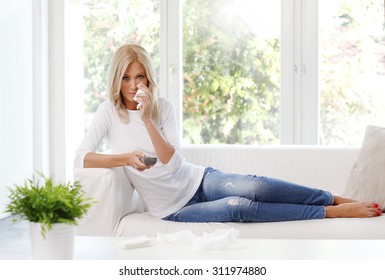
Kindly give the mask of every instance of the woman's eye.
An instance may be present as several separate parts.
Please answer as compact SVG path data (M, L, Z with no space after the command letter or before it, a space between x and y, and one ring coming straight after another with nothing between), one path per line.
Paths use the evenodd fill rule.
M126 76L125 77L124 75L123 80L128 81L130 80L130 78Z
M136 79L142 80L146 77L144 75L140 75L136 77L138 78Z

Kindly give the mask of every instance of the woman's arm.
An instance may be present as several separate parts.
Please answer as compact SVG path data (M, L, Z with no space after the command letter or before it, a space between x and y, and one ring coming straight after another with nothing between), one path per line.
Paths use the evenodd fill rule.
M144 86L143 84L139 84L138 87L140 89L145 93L138 96L138 99L143 106L140 108L141 116L156 152L158 158L163 164L167 164L170 160L174 154L175 148L163 137L154 121L152 117L152 105L153 101L152 96L148 87ZM176 134L176 131L172 132Z
M144 120L145 125L150 137L155 149L157 155L159 159L163 164L167 164L169 162L175 151L174 147L171 146L164 138L160 133L157 127L152 118L149 118Z
M141 152L135 151L130 153L110 155L104 154L99 154L95 152L100 142L107 134L109 129L112 125L114 114L114 108L108 101L99 107L89 128L80 146L75 155L74 167L79 168L107 168L119 166L132 166L138 170L142 171L148 168L140 159L145 154Z
M87 153L84 158L84 168L108 168L120 166L131 166L140 171L150 168L142 162L141 157L145 155L138 151L133 151L135 152L125 154L111 155L102 154L94 153Z

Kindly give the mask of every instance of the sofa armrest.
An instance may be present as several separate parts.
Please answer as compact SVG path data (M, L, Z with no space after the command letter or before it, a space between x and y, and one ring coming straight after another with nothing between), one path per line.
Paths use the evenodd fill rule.
M84 218L80 220L77 229L77 235L92 235L113 236L122 217L132 212L138 211L138 201L132 201L135 199L134 190L122 167L116 167L114 168L74 168L74 180L79 181L88 197L93 198L96 202L92 207Z

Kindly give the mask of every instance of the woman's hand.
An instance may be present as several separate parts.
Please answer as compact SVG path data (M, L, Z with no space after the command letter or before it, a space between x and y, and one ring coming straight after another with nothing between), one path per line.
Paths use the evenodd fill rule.
M136 86L138 87L138 93L134 96L136 97L136 101L141 104L141 107L139 108L141 115L142 120L145 121L151 119L152 119L152 108L153 106L152 101L153 101L151 92L149 88L142 83Z
M138 170L139 171L143 171L150 168L152 166L148 166L143 163L142 159L145 155L145 154L139 151L135 151L126 155L128 155L128 160L126 165L130 166Z
M151 92L149 88L142 83L136 86L138 87L138 91L136 95L136 101L142 105L140 108L141 118L145 125L148 133L150 137L156 152L156 155L161 163L166 164L170 161L175 151L175 148L169 144L160 132L157 126L152 117L153 101L153 97Z

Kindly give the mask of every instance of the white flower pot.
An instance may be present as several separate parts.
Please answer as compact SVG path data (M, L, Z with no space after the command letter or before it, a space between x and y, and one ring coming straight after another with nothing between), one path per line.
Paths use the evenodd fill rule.
M41 223L36 223L30 222L30 234L32 249L32 258L39 260L64 260L73 259L74 245L75 230L75 226L71 225L63 224L54 224L51 230L47 230L44 238L41 233Z

